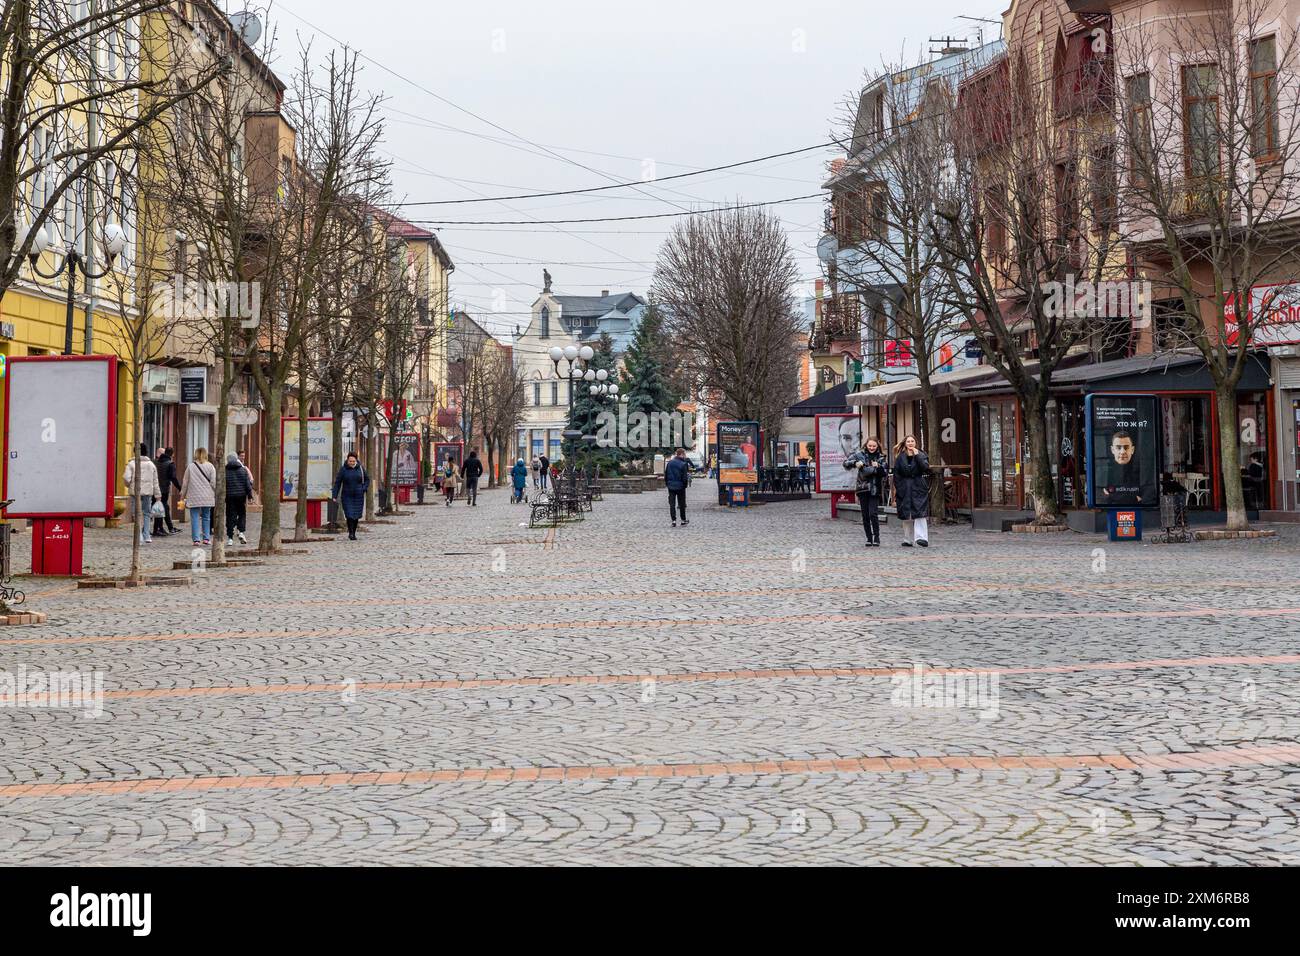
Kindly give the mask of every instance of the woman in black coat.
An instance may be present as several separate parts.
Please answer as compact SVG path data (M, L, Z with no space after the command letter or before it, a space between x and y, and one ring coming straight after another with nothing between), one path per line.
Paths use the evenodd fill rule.
M920 450L914 436L908 435L895 450L897 456L894 464L893 471L897 514L903 526L904 536L902 547L911 547L914 541L919 547L928 547L929 481L931 470L926 453Z
M856 494L860 505L867 548L880 546L879 507L885 485L885 481L890 469L886 455L875 437L870 437L861 450L843 461L843 468L856 470Z
M356 534L359 521L364 512L365 495L369 482L369 476L360 465L356 453L348 454L344 464L336 475L333 487L332 496L341 506L346 518L350 540L357 540Z

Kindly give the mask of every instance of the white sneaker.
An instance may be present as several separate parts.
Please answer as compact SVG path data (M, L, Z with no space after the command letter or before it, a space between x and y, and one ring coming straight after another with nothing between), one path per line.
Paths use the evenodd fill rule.
M247 544L247 539L244 532L240 531L241 532L237 532L239 540L241 544Z
M233 538L227 538L226 545L228 547L233 546L234 542Z

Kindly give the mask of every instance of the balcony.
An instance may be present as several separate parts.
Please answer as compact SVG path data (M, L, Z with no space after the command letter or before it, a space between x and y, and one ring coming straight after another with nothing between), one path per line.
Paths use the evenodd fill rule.
M1177 222L1189 223L1214 219L1222 219L1230 199L1228 190L1212 182L1193 182L1180 184L1174 191L1170 209L1171 218Z

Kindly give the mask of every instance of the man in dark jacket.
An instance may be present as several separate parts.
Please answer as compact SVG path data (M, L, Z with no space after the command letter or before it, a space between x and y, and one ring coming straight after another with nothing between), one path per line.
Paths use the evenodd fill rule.
M179 492L181 486L176 476L176 469L173 454L173 448L159 448L155 462L159 483L162 493L163 517L154 519L153 535L164 535L162 524L166 523L166 534L175 534L179 532L173 525L170 513L171 488L175 487Z
M547 490L547 486L550 470L550 460L544 453L539 457L540 471L540 486L543 491Z
M686 512L686 490L690 480L690 465L684 449L678 447L674 457L666 464L664 476L665 483L669 493L670 515L673 527L677 527L677 518L679 508L681 516L681 525L685 527L688 523Z
M240 542L246 544L246 523L247 505L254 492L251 473L235 453L230 453L227 458L225 473L226 544L231 547L234 543L234 535L237 534Z
M471 450L466 461L461 468L461 477L466 480L467 490L467 501L472 506L476 506L477 500L478 481L483 472L483 467L475 450Z

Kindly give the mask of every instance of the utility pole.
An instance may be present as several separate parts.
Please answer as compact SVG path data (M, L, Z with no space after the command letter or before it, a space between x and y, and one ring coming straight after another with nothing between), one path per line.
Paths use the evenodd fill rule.
M95 216L95 168L92 164L85 177L84 183L85 232L84 239L84 258L86 265L83 275L85 297L83 354L90 355L94 353L94 314L97 304L95 294L98 284L92 276L94 269L94 245L92 235ZM93 152L98 144L98 114L97 105L99 93L98 58L98 45L92 36L90 46L91 58L89 87L90 101L87 106L87 139L88 149ZM89 16L93 19L99 12L100 0L88 0ZM125 63L126 50L120 59Z

